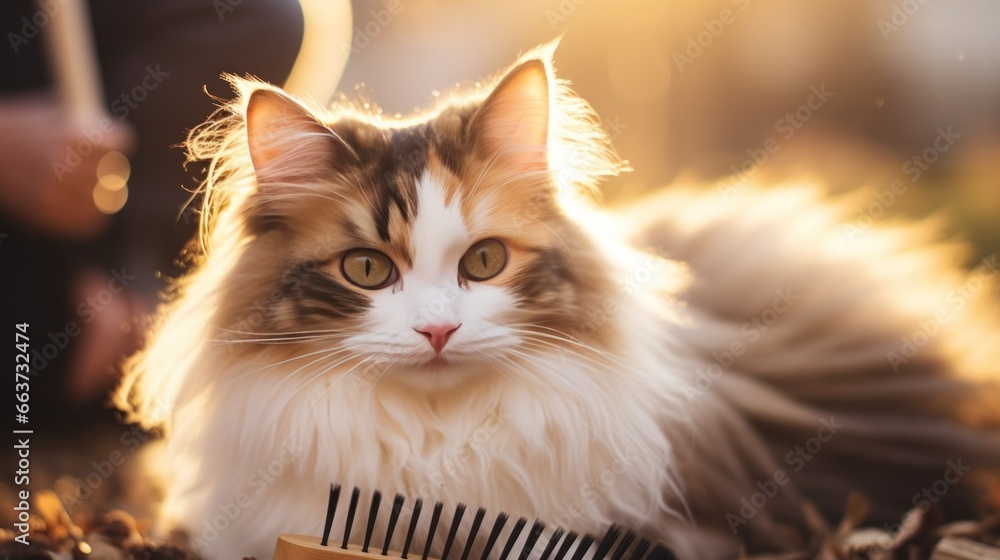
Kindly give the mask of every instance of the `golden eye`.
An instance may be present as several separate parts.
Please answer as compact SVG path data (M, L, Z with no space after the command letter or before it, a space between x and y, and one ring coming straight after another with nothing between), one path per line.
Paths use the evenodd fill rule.
M378 251L370 249L355 249L347 252L343 257L341 263L341 270L346 279L357 286L367 289L379 289L390 283L396 277L396 270L390 258Z
M462 272L470 279L476 281L483 281L494 277L502 271L507 261L507 254L504 245L496 239L484 239L472 245L462 258L460 263Z

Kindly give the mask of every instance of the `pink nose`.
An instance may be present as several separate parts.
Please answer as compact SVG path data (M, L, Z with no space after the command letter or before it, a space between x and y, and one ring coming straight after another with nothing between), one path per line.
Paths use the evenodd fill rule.
M453 333L458 330L461 324L456 325L449 323L429 325L419 329L414 327L414 330L425 337L436 353L440 353Z

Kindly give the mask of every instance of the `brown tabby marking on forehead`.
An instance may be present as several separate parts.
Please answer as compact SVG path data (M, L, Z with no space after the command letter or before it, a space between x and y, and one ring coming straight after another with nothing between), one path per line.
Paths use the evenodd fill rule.
M417 209L415 185L426 164L429 139L428 128L425 124L401 129L380 129L356 121L347 120L334 123L329 127L336 133L357 153L359 159L341 172L351 184L345 187L358 190L370 205L370 210L380 239L387 242L391 240L390 224L394 213L398 213L403 223L410 223L415 216Z
M460 105L446 108L431 122L434 138L433 151L439 161L450 172L457 175L461 173L462 167L470 154L472 142L470 127L475 107L468 105Z

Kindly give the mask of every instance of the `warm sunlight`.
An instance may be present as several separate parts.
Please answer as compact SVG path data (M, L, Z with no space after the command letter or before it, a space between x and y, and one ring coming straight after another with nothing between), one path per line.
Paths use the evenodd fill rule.
M0 9L0 261L8 363L7 449L0 478L0 559L150 560L710 560L1000 560L1000 47L1000 3L990 0L240 0L2 0Z

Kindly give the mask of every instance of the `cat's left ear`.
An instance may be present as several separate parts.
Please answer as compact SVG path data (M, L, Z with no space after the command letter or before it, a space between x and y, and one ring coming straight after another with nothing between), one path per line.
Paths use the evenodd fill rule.
M519 64L504 76L473 117L471 128L478 149L482 150L484 157L490 159L497 157L502 163L524 169L540 170L548 168L547 151L550 111L550 79L546 64L540 59L531 59Z
M248 97L245 112L248 148L260 187L266 189L268 184L301 180L328 171L335 163L336 156L342 142L336 134L317 119L310 110L293 99L275 90L263 88L251 92Z

